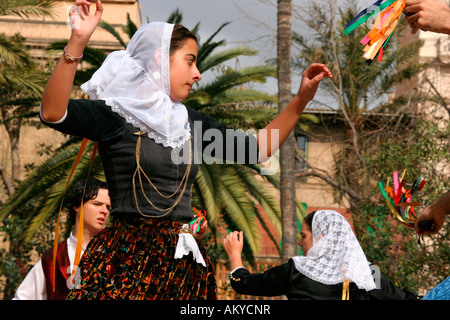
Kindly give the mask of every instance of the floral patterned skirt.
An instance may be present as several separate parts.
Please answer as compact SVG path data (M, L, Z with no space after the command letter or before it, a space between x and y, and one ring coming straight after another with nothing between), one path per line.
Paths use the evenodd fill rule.
M106 228L97 234L90 242L80 262L81 283L78 289L72 290L69 294L68 299L112 299L141 300L145 299L154 300L217 300L216 279L214 269L200 240L196 240L206 264L206 268L194 260L191 253L180 259L174 259L181 223L164 220L142 218L130 223L123 221L117 221L112 227Z

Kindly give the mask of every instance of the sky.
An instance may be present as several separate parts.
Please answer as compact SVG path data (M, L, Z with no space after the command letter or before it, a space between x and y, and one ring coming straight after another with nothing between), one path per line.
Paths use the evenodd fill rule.
M184 0L140 0L142 23L157 21L166 21L172 12L178 8L181 12L183 17L182 24L191 29L200 21L199 33L201 40L205 40L225 22L231 22L216 36L216 40L226 39L228 47L244 45L249 46L259 51L258 57L239 57L240 66L264 64L267 60L276 58L276 6L277 1L273 0ZM261 85L255 85L255 89L273 93L277 93L277 80L269 79L268 83ZM293 92L297 91L300 81L300 72L293 75L292 87ZM372 4L376 0L355 0L362 9ZM294 18L292 22L293 30L302 30L302 23ZM308 0L293 0L294 7L303 6ZM208 81L208 75L203 75L203 80ZM345 0L338 0L337 3L345 2Z
M199 33L201 42L205 40L225 22L231 22L214 38L218 40L226 39L227 46L222 49L240 46L249 46L259 51L260 55L253 57L239 57L239 62L241 66L264 64L266 60L276 57L276 44L273 37L275 37L275 29L270 31L268 26L276 26L276 8L269 4L262 4L260 0L192 0L188 1L174 0L140 0L141 8L141 17L143 23L155 21L165 21L175 9L179 9L183 17L182 24L191 30L199 21L200 23ZM259 85L260 89L272 93L276 92L277 83L275 79L270 79L267 84ZM208 81L208 75L203 75L203 80ZM250 12L252 17L257 17L253 21L250 17ZM263 25L263 22L268 24Z

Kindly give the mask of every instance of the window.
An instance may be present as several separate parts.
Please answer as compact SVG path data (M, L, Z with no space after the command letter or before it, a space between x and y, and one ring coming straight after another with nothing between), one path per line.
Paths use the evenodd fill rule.
M307 152L307 146L308 140L306 135L300 135L296 136L296 142L297 152L298 153L303 156L305 160L298 156L298 154L297 154L296 159L297 159L296 164L296 168L295 166L296 171L302 171L306 170L307 164L306 166Z

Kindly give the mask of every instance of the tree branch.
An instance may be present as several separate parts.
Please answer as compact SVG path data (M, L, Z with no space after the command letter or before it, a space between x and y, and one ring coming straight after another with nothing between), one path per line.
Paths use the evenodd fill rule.
M6 169L4 165L0 161L0 175L5 186L9 196L13 195L15 191L14 185L8 175L6 171Z

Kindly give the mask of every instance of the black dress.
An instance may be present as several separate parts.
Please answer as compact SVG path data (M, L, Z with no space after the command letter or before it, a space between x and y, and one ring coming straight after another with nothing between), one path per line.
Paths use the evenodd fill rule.
M295 267L295 262L291 259L286 263L269 269L263 273L257 273L251 274L247 269L241 268L234 271L230 277L230 281L233 289L238 293L246 295L267 296L277 296L284 295L291 300L338 300L342 299L342 284L330 285L326 285L313 280L299 272ZM368 292L360 289L354 283L350 283L349 292L349 300L416 300L417 296L409 292L404 291L398 288L386 277L381 275L381 288L372 290Z
M47 123L43 121L46 125L63 133L86 138L98 142L100 155L111 200L111 215L116 217L139 218L140 215L136 207L135 200L132 190L132 177L136 168L136 145L139 131L107 106L103 100L70 100L66 117L61 123ZM204 150L212 150L212 155L219 161L228 160L239 163L258 163L258 153L256 137L252 135L246 134L242 131L228 128L222 123L202 113L187 107L194 151L194 161L185 192L180 202L172 211L167 219L180 222L189 222L193 216L191 212L191 185L197 174ZM183 152L186 148L178 152L169 147L165 147L143 134L140 163L146 174L150 176L151 180L163 194L168 195L173 193L177 188L186 170L187 164L183 162L179 164L173 162L173 156ZM166 208L171 206L176 197L167 199L159 196L144 178L143 189L150 195L150 199L158 208ZM145 214L157 216L162 213L147 205L139 186L137 194L140 210ZM220 134L222 148L209 148L214 142Z
M99 232L90 242L80 262L81 278L81 287L69 293L69 299L217 299L217 293L214 269L200 239L195 240L206 263L206 267L194 260L191 253L180 259L175 259L174 255L181 227L193 219L191 208L191 186L197 174L201 155L215 140L210 137L220 138L224 144L210 152L212 157L246 163L258 163L257 137L230 128L203 113L187 108L191 130L194 162L189 173L187 185L181 199L165 218L149 218L142 215L161 216L161 212L155 209L143 198L148 197L157 208L167 208L176 203L176 197L168 198L161 197L147 181L143 178L143 189L135 180L136 192L133 191L133 175L136 169L136 148L139 130L128 123L101 100L70 100L65 118L59 123L44 123L50 127L67 134L84 137L97 142L111 201L111 215L117 218L114 225ZM173 154L178 154L180 158L184 158L185 148L177 150L157 144L145 134L141 136L140 163L144 171L162 194L169 195L176 191L186 173L187 162L173 162ZM136 205L136 198L139 206L139 211ZM209 138L205 139L205 133Z

